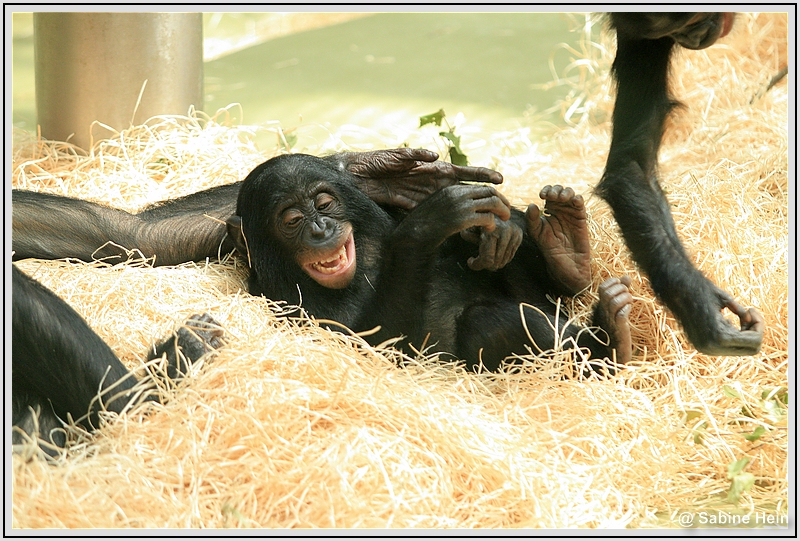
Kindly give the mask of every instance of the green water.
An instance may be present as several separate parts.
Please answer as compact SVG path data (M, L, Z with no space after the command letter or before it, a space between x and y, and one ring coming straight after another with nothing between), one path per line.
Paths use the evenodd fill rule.
M533 13L386 13L277 38L205 63L205 111L211 113L236 101L242 105L245 123L280 122L284 129L311 124L338 127L349 123L368 128L402 126L414 128L420 115L444 108L450 118L461 111L472 126L489 131L513 129L546 119L558 123L557 114L543 114L567 93L564 87L547 90L535 88L554 79L550 61L560 73L571 57L558 43L576 43L580 35L572 30L583 16ZM35 131L35 115L32 22L30 14L14 14L13 63L13 125Z

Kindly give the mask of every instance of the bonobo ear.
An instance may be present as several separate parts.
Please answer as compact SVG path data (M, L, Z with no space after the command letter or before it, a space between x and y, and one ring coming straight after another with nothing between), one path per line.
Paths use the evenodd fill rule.
M226 222L227 233L239 253L247 257L248 265L250 264L250 255L247 241L242 228L242 221L240 216L235 215L228 218Z

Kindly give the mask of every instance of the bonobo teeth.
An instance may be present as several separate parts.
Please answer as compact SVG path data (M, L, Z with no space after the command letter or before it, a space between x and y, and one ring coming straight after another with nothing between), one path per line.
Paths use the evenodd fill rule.
M312 267L319 272L329 274L335 273L336 272L347 264L347 260L346 245L342 245L335 255L329 259L316 262L312 264Z

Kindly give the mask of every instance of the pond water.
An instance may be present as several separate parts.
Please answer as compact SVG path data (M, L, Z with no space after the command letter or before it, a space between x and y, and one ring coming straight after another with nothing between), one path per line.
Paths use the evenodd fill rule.
M268 39L205 62L205 111L211 113L232 103L241 103L244 123L255 124L278 121L284 129L311 124L335 127L352 124L373 130L395 126L414 129L420 116L443 108L450 118L461 112L473 128L490 131L508 130L545 121L559 123L558 113L546 112L568 92L566 86L543 89L574 58L561 44L576 45L584 16L553 13L382 13ZM30 14L15 14L13 45L13 125L35 131L32 22ZM248 14L206 15L205 39L219 44L226 17L246 18ZM268 14L252 14L252 18L272 16Z

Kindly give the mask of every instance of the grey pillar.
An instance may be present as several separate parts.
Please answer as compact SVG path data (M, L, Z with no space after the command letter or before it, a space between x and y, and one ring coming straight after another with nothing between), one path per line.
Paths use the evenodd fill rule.
M83 148L89 148L91 122L98 121L118 130L140 123L156 114L186 114L191 104L201 111L203 107L203 76L202 13L34 13L35 88L38 124L45 139L64 140L74 133L70 141ZM109 136L109 131L95 125L92 131L95 140ZM136 104L145 81L146 85L137 109Z

